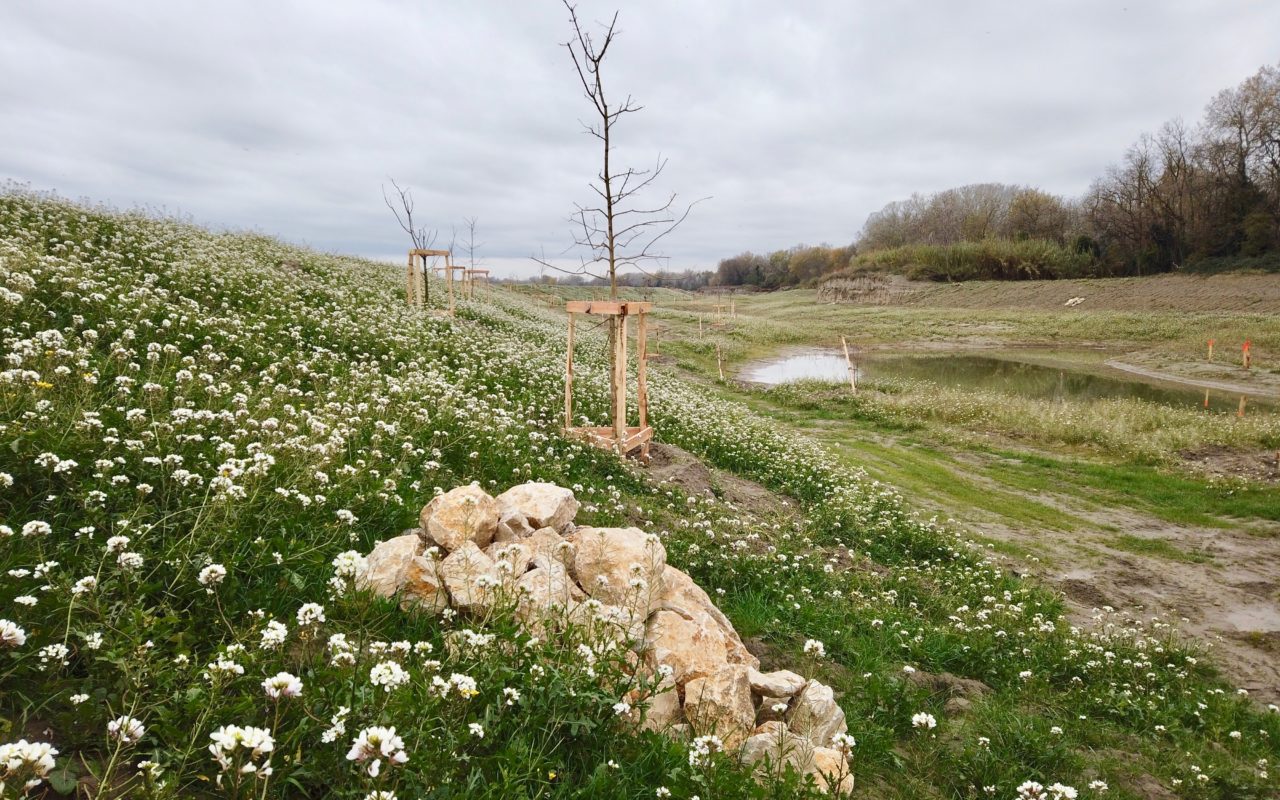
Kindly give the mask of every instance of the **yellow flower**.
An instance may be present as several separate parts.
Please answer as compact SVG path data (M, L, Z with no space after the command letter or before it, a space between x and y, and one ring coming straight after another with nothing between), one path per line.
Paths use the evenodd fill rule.
M43 389L48 389L53 388L53 384L45 381L37 381L33 384L38 388Z
M557 778L557 773L553 770L547 772L548 779L553 781Z

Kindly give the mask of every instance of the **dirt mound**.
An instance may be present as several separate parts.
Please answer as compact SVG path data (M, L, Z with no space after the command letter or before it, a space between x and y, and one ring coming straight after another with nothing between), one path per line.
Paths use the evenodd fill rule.
M1231 448L1214 446L1180 451L1179 455L1189 467L1210 477L1225 478L1237 478L1270 483L1280 483L1280 450L1242 450Z
M688 494L716 496L739 508L761 517L794 516L794 503L761 485L728 472L713 470L691 453L673 445L654 442L650 450L650 461L645 471L651 480L672 484Z

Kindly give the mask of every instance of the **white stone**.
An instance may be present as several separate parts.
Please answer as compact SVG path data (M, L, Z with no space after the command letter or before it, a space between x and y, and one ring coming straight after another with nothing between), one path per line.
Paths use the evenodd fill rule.
M576 533L575 574L585 592L603 602L645 612L655 607L652 600L662 592L666 558L665 548L655 535L648 535L636 528L580 528Z
M405 572L411 560L422 552L423 544L416 532L403 535L378 543L367 556L367 570L359 581L360 587L367 589L382 597L392 597L399 591L405 580Z
M530 482L512 487L497 497L497 502L502 510L518 512L532 529L549 527L563 533L572 522L580 506L571 490L549 483Z
M833 734L848 732L844 713L835 701L833 689L815 680L809 680L803 690L793 701L786 720L791 730L810 739L815 745L825 747L831 745Z
M654 608L673 608L679 610L703 627L716 629L721 635L725 643L725 659L730 663L744 664L757 669L760 662L747 649L730 622L711 600L709 596L685 573L669 565L664 568L661 591L654 601Z
M491 543L496 533L499 515L497 501L476 485L469 485L455 488L448 492L433 498L422 510L420 517L421 528L432 542L440 546L447 554L455 551L465 542L470 541L482 549Z
M726 749L735 749L750 736L755 726L755 712L745 666L726 664L712 674L688 680L684 688L683 714L697 735L713 734L719 737Z
M448 591L452 606L461 611L483 612L492 606L494 590L499 582L494 562L474 543L468 540L464 542L440 562L439 573Z
M747 673L754 693L763 696L789 698L797 694L805 687L807 682L805 678L797 673L786 670L780 670L767 673L763 673L753 668Z
M706 675L718 669L726 663L724 638L717 629L703 627L672 610L660 609L649 618L645 635L643 650L646 660L655 668L665 664L673 669L676 682L682 685L692 678Z

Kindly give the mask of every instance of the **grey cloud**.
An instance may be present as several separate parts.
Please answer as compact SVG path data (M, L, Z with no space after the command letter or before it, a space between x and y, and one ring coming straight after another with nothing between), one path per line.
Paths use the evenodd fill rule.
M382 204L380 189L389 174L413 187L420 211L448 239L450 226L477 215L487 259L504 270L537 271L523 258L534 252L560 253L571 240L566 218L598 167L598 148L580 128L588 113L562 46L569 34L565 11L556 2L177 3L147 0L123 4L56 2L0 4L0 104L0 174L77 196L180 210L210 224L267 231L321 248L396 258L404 237ZM660 154L670 158L662 186L688 200L712 195L668 243L673 266L706 266L741 249L853 240L866 215L891 200L969 182L999 180L1077 195L1142 132L1178 115L1193 122L1214 93L1280 57L1280 5L1248 2L864 2L681 2L622 2L619 37L609 64L610 87L646 105L624 123L618 155L643 167ZM582 0L583 17L605 20L614 7Z

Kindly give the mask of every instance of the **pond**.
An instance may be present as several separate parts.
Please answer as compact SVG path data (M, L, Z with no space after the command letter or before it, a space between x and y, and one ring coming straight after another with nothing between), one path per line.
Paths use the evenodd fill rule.
M856 361L855 370L858 380L903 379L926 381L942 386L976 390L994 390L1031 398L1062 400L1087 400L1103 398L1129 398L1175 406L1204 406L1205 389L1153 383L1127 373L1101 366L1094 368L1050 366L1017 359L1017 354L996 355L950 352L943 354L917 355L864 355ZM842 383L849 381L844 354L828 351L810 351L789 354L750 365L739 375L744 381L773 385L806 379ZM1209 392L1210 409L1235 410L1238 405L1240 395L1214 390ZM1249 406L1268 403L1250 397Z

